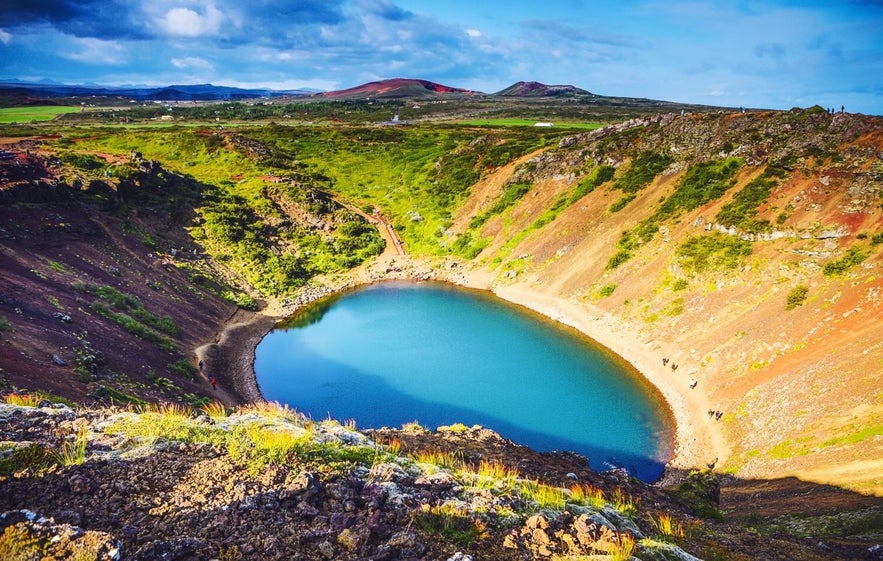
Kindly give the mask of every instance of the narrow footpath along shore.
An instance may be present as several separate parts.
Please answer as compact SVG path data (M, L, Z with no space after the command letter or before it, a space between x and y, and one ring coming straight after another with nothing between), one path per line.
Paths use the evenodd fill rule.
M391 256L375 261L348 280L318 290L313 289L293 303L272 303L262 312L237 312L212 342L197 348L197 357L205 362L205 370L216 374L219 384L232 390L223 401L230 404L263 400L254 371L255 349L265 335L282 319L307 304L329 294L364 284L386 280L403 279L444 281L470 288L490 291L501 298L576 329L625 360L658 389L669 406L676 424L675 448L661 483L673 482L683 476L683 472L723 462L729 453L726 441L718 428L708 416L708 401L701 388L690 388L688 377L675 375L661 360L664 354L656 343L642 341L637 329L625 322L588 304L559 296L543 294L533 287L520 284L498 285L493 282L493 274L480 270L466 270L458 266L432 267L426 262L405 256ZM674 354L675 349L668 349L668 354Z

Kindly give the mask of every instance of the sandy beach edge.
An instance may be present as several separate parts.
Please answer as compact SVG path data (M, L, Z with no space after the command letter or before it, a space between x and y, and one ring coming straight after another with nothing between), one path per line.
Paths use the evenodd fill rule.
M675 375L661 360L662 356L658 343L642 341L636 329L620 319L583 302L576 302L561 296L545 294L532 287L517 283L502 285L495 284L489 274L473 270L440 271L420 264L410 263L404 266L385 266L379 270L371 270L344 285L327 288L314 297L303 299L295 307L272 304L262 312L238 312L227 322L213 342L198 348L197 354L213 372L217 372L220 382L236 392L228 401L246 403L263 401L254 369L255 349L262 339L280 320L294 312L297 308L323 296L365 284L387 280L437 280L475 289L486 290L507 301L522 306L553 320L576 329L625 360L661 393L674 417L675 427L674 451L659 484L668 484L683 478L684 472L707 467L723 460L727 453L727 445L720 431L708 416L707 400L700 389L690 388L688 377Z

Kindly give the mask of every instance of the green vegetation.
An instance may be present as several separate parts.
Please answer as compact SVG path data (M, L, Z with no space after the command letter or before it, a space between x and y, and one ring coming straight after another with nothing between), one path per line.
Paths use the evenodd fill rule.
M789 293L787 297L786 309L791 310L803 304L806 300L808 295L809 289L806 285L797 285Z
M849 248L844 256L837 260L826 263L823 268L823 274L826 276L838 276L844 274L855 266L863 262L869 255L869 251L854 246Z
M690 211L720 197L735 184L735 176L744 163L738 158L727 158L698 164L690 168L677 184L671 196L665 198L653 214L639 223L633 228L623 233L618 243L618 252L608 262L607 269L613 269L630 259L633 251L653 238L662 222L675 218L684 212Z
M36 121L49 121L63 114L79 112L82 108L75 106L28 106L26 107L8 107L0 108L0 123L26 123Z
M458 121L458 124L469 126L510 127L534 127L538 121L543 119L500 118L496 119L481 119ZM591 122L555 122L553 127L561 129L577 129L594 130L603 127L605 123Z
M89 154L85 154L74 152L64 151L58 153L58 158L63 162L82 171L96 171L107 167L107 163L103 160L95 156Z
M757 220L758 207L768 200L772 189L777 185L781 170L770 167L765 170L763 174L750 182L742 189L734 194L732 201L724 205L714 220L728 227L734 226L744 232L753 233L768 231L772 228L768 220Z
M604 298L602 297L607 297L613 294L617 286L615 283L611 283L604 286L598 290L598 296Z
M736 268L740 265L742 258L751 254L751 243L716 231L706 235L689 238L676 248L675 253L680 264L687 272L702 273L709 270L732 269Z
M720 488L717 476L710 472L692 471L685 480L670 491L671 495L689 509L693 514L702 518L723 521L723 515L718 507L719 502Z
M528 183L520 183L516 182L505 185L500 196L494 204L486 211L474 217L470 223L470 228L475 229L483 225L489 218L502 212L512 206L526 194L533 187Z
M486 534L485 526L483 522L463 508L451 503L445 503L435 506L424 505L412 518L412 522L416 527L429 534L439 535L451 541L460 546L464 547L481 538Z
M636 198L636 194L632 193L624 196L612 204L611 204L607 211L612 214L618 212L626 207L630 202Z
M199 370L188 359L181 359L168 365L169 370L184 378L194 380Z
M659 154L651 152L643 152L633 159L631 163L620 176L613 182L613 188L632 194L636 193L651 183L655 177L663 171L671 164L673 160L671 156Z
M583 179L578 183L570 197L570 203L574 203L604 183L613 179L615 172L615 168L608 165L601 165L596 167Z

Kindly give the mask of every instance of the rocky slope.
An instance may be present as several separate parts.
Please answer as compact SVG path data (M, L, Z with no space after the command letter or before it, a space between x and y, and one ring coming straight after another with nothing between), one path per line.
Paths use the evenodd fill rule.
M537 454L478 427L450 426L432 432L417 426L365 434L333 422L312 423L285 408L270 406L243 408L231 414L215 405L198 414L170 406L139 413L122 410L75 410L45 402L42 407L0 404L0 513L0 552L4 559L435 559L464 561L470 559L583 559L594 553L649 559L768 559L785 557L798 560L874 558L863 540L799 540L775 536L758 539L741 528L692 516L687 505L715 511L718 489L714 481L696 477L672 494L648 487L617 472L597 474L586 469L585 459L571 454ZM878 511L866 509L865 520Z

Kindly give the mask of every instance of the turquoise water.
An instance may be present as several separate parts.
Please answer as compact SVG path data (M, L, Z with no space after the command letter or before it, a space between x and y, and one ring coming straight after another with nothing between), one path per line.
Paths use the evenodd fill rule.
M673 422L661 398L626 364L574 330L546 320L484 292L468 291L444 284L399 282L375 284L316 304L266 336L256 349L255 371L264 398L285 403L319 420L329 417L341 420L354 419L359 427L398 427L413 420L429 428L457 423L483 425L516 442L541 451L564 450L585 454L594 470L620 466L647 482L658 478L671 452Z

